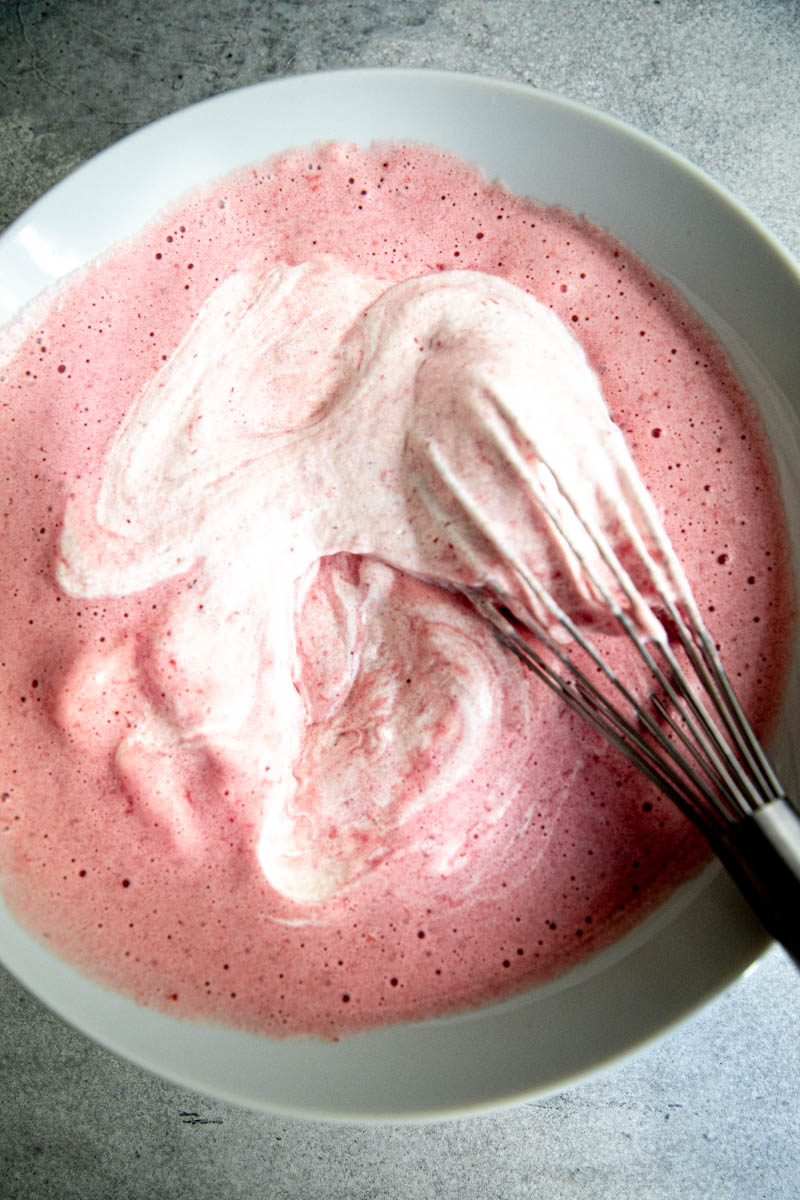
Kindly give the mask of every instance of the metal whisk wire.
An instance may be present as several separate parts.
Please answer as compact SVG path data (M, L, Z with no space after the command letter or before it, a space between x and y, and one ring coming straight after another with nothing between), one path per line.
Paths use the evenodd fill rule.
M584 578L632 642L655 684L647 696L639 697L614 670L588 634L571 618L520 557L506 544L434 442L427 447L430 463L473 526L477 528L534 603L523 607L488 587L463 589L476 610L490 622L499 640L576 712L612 743L700 828L769 931L782 942L800 965L800 818L788 798L745 715L702 618L677 556L662 529L647 491L637 487L633 501L645 526L646 538L631 513L625 514L625 530L658 600L659 614L644 599L601 529L585 521L569 494L559 487L559 494L608 571L608 579L590 562L532 472L516 441L513 413L488 413L483 428L504 462L533 495L555 531L577 561ZM536 615L537 605L569 638L563 644ZM611 579L629 605L629 612L610 590ZM685 655L686 667L678 661L676 648Z

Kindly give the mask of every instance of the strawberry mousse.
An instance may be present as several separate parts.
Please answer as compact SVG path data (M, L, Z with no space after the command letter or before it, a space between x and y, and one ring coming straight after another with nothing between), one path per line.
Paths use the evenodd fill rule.
M0 377L6 571L0 607L0 887L17 920L87 973L147 1005L257 1031L330 1036L488 1003L563 972L619 939L707 861L708 847L672 806L505 651L459 589L485 588L548 619L481 529L470 527L445 480L452 471L493 527L577 622L599 623L604 609L485 433L495 422L521 442L541 495L563 494L612 539L632 499L663 523L746 709L762 733L776 717L794 628L788 544L774 466L755 411L718 343L681 299L626 247L576 215L514 196L456 158L418 144L300 149L213 183L87 268L6 331ZM606 635L608 655L625 657L625 640Z

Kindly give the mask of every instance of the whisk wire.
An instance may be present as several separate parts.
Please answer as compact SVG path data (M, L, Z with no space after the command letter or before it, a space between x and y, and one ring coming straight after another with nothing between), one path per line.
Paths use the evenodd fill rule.
M503 615L477 599L474 604L492 624L500 641L575 711L586 720L614 745L639 769L708 833L713 831L706 814L708 805L717 804L716 796L690 766L682 763L680 773L648 743L634 725L609 703L593 686L574 663L567 664L577 680L573 686L548 664L513 628ZM671 746L656 727L651 727L648 713L637 709L637 713L670 758L676 757Z
M701 654L715 683L715 694L720 697L719 708L742 756L763 790L767 802L771 799L785 796L785 792L779 780L745 716L734 690L721 664L718 653L702 622L697 631Z
M733 752L730 744L720 737L717 725L689 687L668 642L661 647L670 669L671 677L686 700L747 791L747 797L741 795L741 803L749 813L783 792L737 700L699 613L695 612L690 630L679 607L669 594L662 592L660 597L695 676L702 686L737 753ZM736 781L728 776L725 783L735 791L739 789ZM743 777L739 774L744 765L747 772Z

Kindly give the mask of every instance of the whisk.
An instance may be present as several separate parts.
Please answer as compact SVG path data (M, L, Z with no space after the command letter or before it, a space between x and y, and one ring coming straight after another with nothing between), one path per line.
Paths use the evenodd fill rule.
M645 575L638 585L602 529L582 517L577 504L561 491L555 505L522 449L510 414L491 411L483 415L482 431L503 469L535 498L580 576L635 647L647 670L648 694L640 695L615 671L589 632L567 613L504 537L498 523L486 514L444 450L433 440L427 446L428 463L472 527L479 531L530 603L522 604L488 585L461 588L479 613L490 622L499 640L576 712L613 744L698 826L762 922L800 966L800 817L779 781L743 711L702 618L681 565L644 486L637 483L632 524L632 546Z

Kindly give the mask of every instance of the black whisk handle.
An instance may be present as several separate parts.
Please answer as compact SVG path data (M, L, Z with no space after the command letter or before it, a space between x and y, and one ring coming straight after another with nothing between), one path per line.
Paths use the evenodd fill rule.
M733 824L724 833L713 839L714 849L769 933L780 942L800 968L800 815L790 802L783 798L776 798L752 814Z

